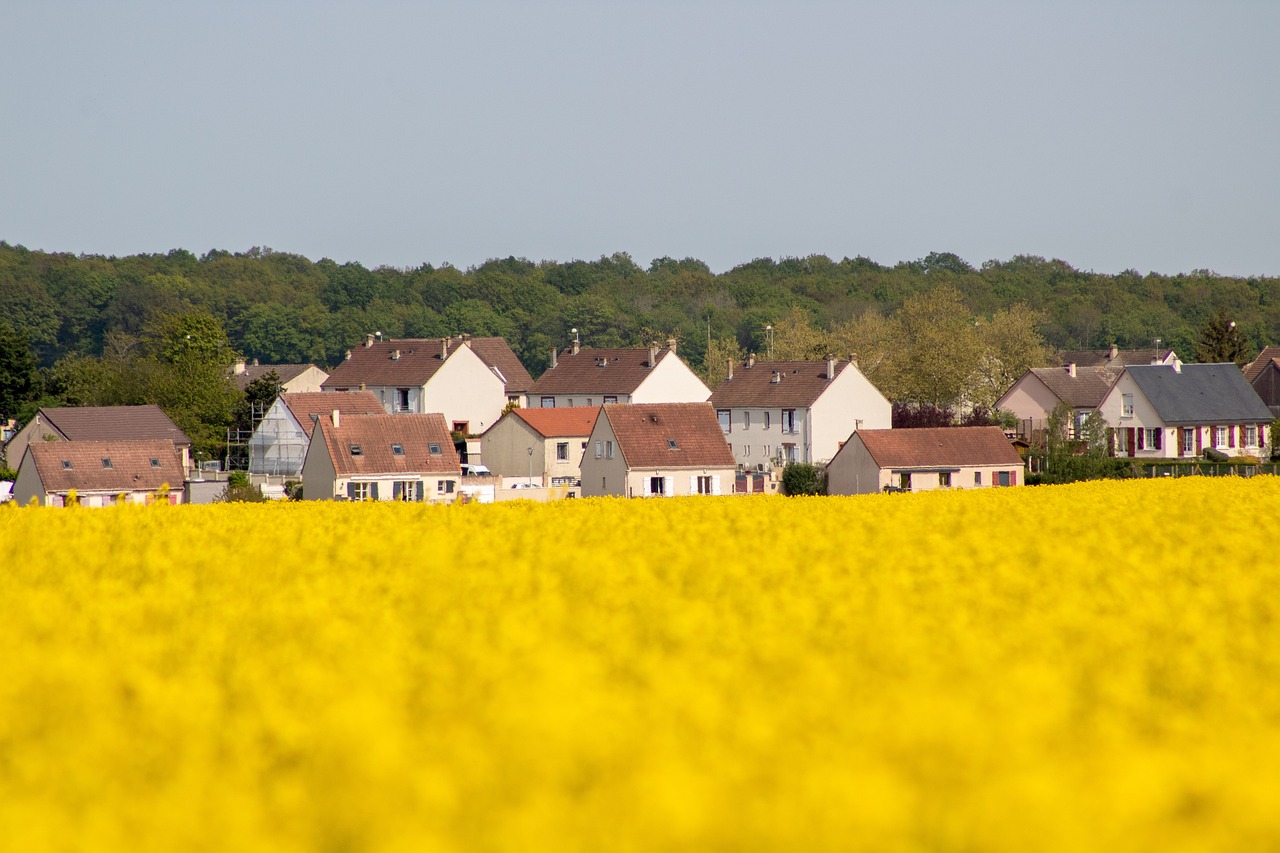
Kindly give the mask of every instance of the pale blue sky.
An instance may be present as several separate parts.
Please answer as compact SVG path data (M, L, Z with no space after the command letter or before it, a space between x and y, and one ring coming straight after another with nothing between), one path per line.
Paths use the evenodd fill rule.
M947 250L975 263L1022 253L1058 257L1082 269L1280 275L1280 3L1272 2L558 2L62 2L10 0L0 21L0 239L44 250L111 254L262 247L371 265L477 264L491 257L568 260L626 251L644 266L655 256L698 257L719 271L760 256L866 256L886 264Z

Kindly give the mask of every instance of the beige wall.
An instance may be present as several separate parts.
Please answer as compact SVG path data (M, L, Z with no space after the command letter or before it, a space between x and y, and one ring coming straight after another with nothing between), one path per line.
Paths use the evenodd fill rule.
M625 496L627 492L627 472L625 463L606 415L601 415L597 419L581 464L582 493L586 497L609 495ZM613 442L614 454L612 459L607 457L606 449L608 442ZM596 451L597 441L601 446L601 453L597 458Z
M1021 377L1001 398L996 405L999 409L1010 412L1020 420L1044 421L1057 405L1062 402L1035 374L1028 372Z
M708 476L719 479L712 483L719 486L718 494L725 495L733 494L735 472L733 468L665 468L657 469L630 470L626 472L627 497L645 497L651 478L658 476L665 478L664 489L669 485L672 491L663 493L662 497L680 497L698 494L695 480L690 479L700 476Z
M317 427L309 444L302 468L303 496L304 500L333 500L335 495L334 488L336 471L321 432Z
M540 481L545 467L545 453L542 436L521 419L514 416L508 416L501 419L481 437L481 457L483 464L496 474L507 476L528 476L530 459L527 448L533 447L533 476Z
M891 468L881 468L869 454L856 434L827 467L828 495L870 494L882 491L886 486L899 487L900 473ZM1021 465L996 465L992 466L961 466L950 471L951 483L949 487L941 486L938 469L911 472L911 491L929 491L946 488L952 489L990 488L995 485L997 472L1006 471L1016 475L1016 485L1024 485L1025 471ZM975 473L981 473L981 483L975 483Z
M423 388L422 412L440 412L444 414L447 426L451 428L455 422L466 421L472 434L481 434L496 423L508 401L504 384L467 345L462 345L455 349L438 371Z
M711 392L696 374L674 353L668 351L633 392L631 403L704 402L710 398Z
M287 393L310 392L320 392L322 383L328 378L328 374L315 366L311 365L296 377L283 385L283 391Z
M27 447L32 441L44 441L46 436L51 436L57 440L62 440L60 435L45 422L42 416L37 415L29 423L19 430L5 447L5 454L7 465L16 470L22 461Z
M807 425L809 432L809 462L824 465L836 455L841 443L847 440L855 429L887 429L891 427L891 404L854 364L848 364L829 385L828 389L813 403Z

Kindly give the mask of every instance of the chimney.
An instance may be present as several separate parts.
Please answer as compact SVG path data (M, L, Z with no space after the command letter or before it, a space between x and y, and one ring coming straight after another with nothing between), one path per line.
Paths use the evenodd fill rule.
M674 354L677 350L678 341L674 338L669 338L667 342L667 346L669 350Z
M1067 375L1072 378L1077 378L1077 368L1076 363L1073 362L1066 365Z
M398 349L392 350L391 359L397 361L401 358L401 351Z
M352 351L350 350L346 350L344 357L344 361L345 360L349 361L352 357Z
M572 348L571 351L573 355L577 355L580 350L580 342L576 337L572 344Z
M246 362L244 358L236 358L234 365L234 375L240 375L246 372Z
M1154 356L1151 360L1150 364L1155 365L1159 365L1162 363L1162 359L1158 356Z
M1113 360L1117 358L1119 351L1117 345L1113 344L1109 348L1107 356L1108 360Z
M449 338L446 337L441 339L441 357L442 361L448 358L449 344Z
M749 354L747 359L746 366L749 369L753 368L755 364L756 360L756 355L754 352Z
M1180 374L1181 372L1182 363L1180 359L1175 358L1172 363L1175 373Z
M775 370L771 375L771 384L780 384L782 377L781 373Z
M365 340L364 347L369 348L373 346L374 340L374 334L367 334Z
M650 343L649 350L649 363L648 365L651 369L657 365L658 351L657 341Z
M336 409L333 409L331 415L332 420L332 424L335 429L340 429L340 410Z
M255 357L252 361L252 365L256 367L259 366L259 360Z
M836 365L836 361L835 357L829 355L827 359L827 370L826 377L828 382L832 381L835 377Z
M733 375L734 359L730 358L727 361L727 375L726 380L733 380Z
M551 353L549 365L549 369L554 369L557 365L557 348L553 346Z

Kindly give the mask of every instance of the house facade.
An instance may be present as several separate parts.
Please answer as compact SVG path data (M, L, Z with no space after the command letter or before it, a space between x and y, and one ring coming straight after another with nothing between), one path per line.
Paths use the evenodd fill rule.
M1023 484L1023 462L999 426L866 430L855 432L827 466L827 494L838 495L871 494L887 490L916 492L943 489L961 489L1015 486Z
M394 501L439 503L452 502L460 495L461 466L444 416L440 414L362 415L343 417L339 410L317 420L302 468L303 498L310 500Z
M665 350L655 344L647 348L601 349L579 347L576 343L563 353L552 352L551 364L529 391L529 408L591 407L609 404L703 402L710 398L710 390L677 354L675 341L669 341Z
M249 384L273 372L280 378L282 393L297 393L320 392L322 383L327 379L329 374L313 364L274 364L262 365L255 361L248 363L243 359L238 359L233 366L232 378L241 391L246 390Z
M68 441L167 440L178 450L184 475L191 470L191 441L157 405L134 406L66 407L42 407L27 424L13 436L5 448L5 455L11 467L20 463L28 446L43 442Z
M710 403L688 403L610 404L603 406L595 422L582 463L582 491L584 496L661 497L732 494L736 464Z
M598 407L573 407L575 408L517 409L510 411L481 437L481 457L485 465L495 474L508 477L527 477L542 486L577 486L581 479L581 463L599 411Z
M375 393L387 414L443 413L451 430L477 436L493 425L509 402L521 405L526 393L519 388L533 383L502 338L389 339L379 341L368 335L363 345L354 349L321 386L325 392L365 390Z
M184 477L180 453L170 439L147 440L69 441L36 442L28 445L19 466L13 489L14 500L23 506L35 501L44 506L67 506L104 507L122 502L144 504L159 502L178 504L182 502Z
M854 361L757 361L751 357L740 365L729 364L727 377L711 396L720 428L731 447L737 464L762 472L793 462L824 464L834 457L845 439L856 429L888 429L891 425L891 403L860 371Z
M331 417L333 411L338 411L344 416L383 414L384 410L378 397L369 391L355 391L338 394L317 392L282 393L271 406L250 439L249 470L251 474L297 477L301 474L302 466L317 420L322 417Z
M1126 367L1098 409L1109 425L1111 448L1113 455L1136 458L1188 458L1202 456L1209 447L1230 456L1267 454L1267 430L1272 414L1235 364L1179 364L1134 366Z
M1016 381L996 402L995 409L1012 413L1019 421L1018 433L1028 441L1039 431L1044 429L1050 415L1059 405L1065 404L1071 409L1070 438L1079 435L1085 419L1099 407L1119 375L1120 369L1104 366L1087 367L1069 363L1061 367L1032 368Z

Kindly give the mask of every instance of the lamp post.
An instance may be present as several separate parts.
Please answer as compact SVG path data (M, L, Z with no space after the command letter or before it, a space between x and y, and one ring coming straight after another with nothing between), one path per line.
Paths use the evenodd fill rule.
M772 325L767 325L765 328L767 339L767 349L768 357L771 361L772 357L773 335L773 329Z
M531 445L527 450L529 463L528 474L528 485L532 488L532 458L534 449Z

